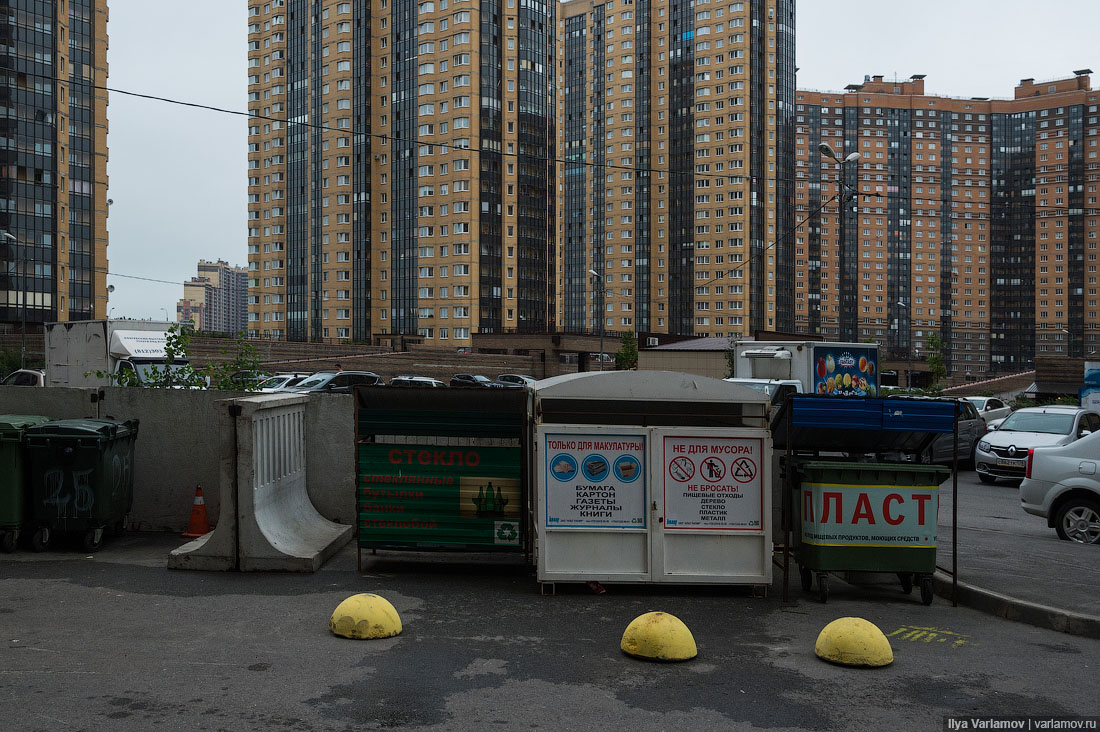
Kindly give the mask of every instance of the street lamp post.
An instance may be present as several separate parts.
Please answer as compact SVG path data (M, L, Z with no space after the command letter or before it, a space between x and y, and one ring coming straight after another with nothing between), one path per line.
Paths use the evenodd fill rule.
M840 279L840 315L839 319L840 332L840 340L851 342L856 341L856 300L855 283L852 276L851 258L853 254L846 245L846 223L848 203L856 198L857 193L846 181L846 163L858 161L862 156L859 152L853 151L841 159L827 142L822 141L819 145L820 154L836 162L839 170L838 210L840 214L839 237L841 274Z
M897 305L906 309L906 326L905 330L906 336L907 364L907 376L906 385L907 389L911 389L912 373L912 352L913 354L911 335L911 314L908 303L898 300ZM901 323L899 314L899 337L901 331L900 327Z
M604 349L605 319L604 309L605 309L606 286L602 273L598 272L591 268L589 272L599 283L600 288L599 313L600 335L600 346L599 361L600 371L603 371Z

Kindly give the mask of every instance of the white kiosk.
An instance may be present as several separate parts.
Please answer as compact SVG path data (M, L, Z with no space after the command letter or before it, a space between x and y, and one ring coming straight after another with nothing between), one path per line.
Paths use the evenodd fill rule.
M770 585L772 575L771 516L771 441L767 421L769 397L750 388L710 378L672 372L618 371L571 374L536 382L531 392L534 435L529 441L529 474L536 477L531 505L538 579L544 589L556 582L599 582Z

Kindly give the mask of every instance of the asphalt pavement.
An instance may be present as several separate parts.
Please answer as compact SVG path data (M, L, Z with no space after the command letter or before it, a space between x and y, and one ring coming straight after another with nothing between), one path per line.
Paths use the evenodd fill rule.
M996 615L1076 634L1100 638L1100 597L1096 589L1100 584L1100 545L1082 545L1060 540L1044 519L1025 513L1020 507L1018 483L1001 481L991 485L981 483L973 471L960 471L958 486L958 580L960 584L959 602ZM937 560L939 568L951 568L952 532L951 481L941 486L940 529ZM937 576L937 591L950 598L950 575L944 571Z
M986 486L964 471L959 479L959 608L940 596L928 607L893 584L831 583L827 605L801 590L792 574L790 602L782 602L782 573L777 569L767 598L742 587L610 586L597 595L584 585L557 585L558 595L542 596L532 571L518 556L442 555L390 552L368 555L361 573L352 542L313 575L208 573L165 570L167 555L183 538L143 532L109 540L94 556L63 545L47 553L0 555L0 729L7 730L354 730L390 728L420 730L664 730L682 728L728 730L941 730L950 715L972 720L1002 715L1063 719L1100 716L1095 687L1098 548L1061 542L1042 520L1021 512L1013 485ZM895 662L880 670L855 669L824 663L813 654L815 640L826 623L845 615L866 618L886 633ZM653 609L671 613L685 621L700 648L698 658L681 664L653 664L624 656L618 646L629 621ZM405 632L393 639L353 642L330 634L327 619L342 599L359 592L376 592L391 601L401 615ZM950 566L950 482L942 492L939 564ZM951 579L941 575L938 589L946 593Z
M0 730L265 730L632 730L942 730L949 716L1033 715L1045 719L1096 715L1095 667L1100 641L997 618L938 599L929 607L892 585L853 586L837 581L827 605L796 589L789 604L781 601L779 573L768 597L756 597L746 588L610 586L600 595L581 585L558 585L556 596L542 596L531 570L516 559L380 553L357 570L355 544L347 546L314 575L213 573L166 570L167 553L183 540L162 534L133 534L109 541L94 556L63 548L39 555L26 552L0 557ZM814 642L827 622L854 615L873 622L890 638L893 664L874 670L834 666L815 657ZM626 657L618 645L629 621L653 609L673 613L688 625L700 649L696 660L660 665ZM358 592L375 592L389 599L400 612L405 631L393 639L353 642L330 634L328 617L343 599Z

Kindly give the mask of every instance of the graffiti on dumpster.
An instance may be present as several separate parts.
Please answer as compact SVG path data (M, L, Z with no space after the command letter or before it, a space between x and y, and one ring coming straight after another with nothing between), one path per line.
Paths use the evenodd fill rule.
M95 503L96 494L93 484L97 468L78 470L56 467L43 471L43 505L54 507L56 518L81 518L89 516ZM130 477L132 455L121 456L117 455L112 456L110 482L110 499L117 498Z
M802 483L800 507L803 543L821 546L878 546L935 547L937 538L938 486L881 486Z

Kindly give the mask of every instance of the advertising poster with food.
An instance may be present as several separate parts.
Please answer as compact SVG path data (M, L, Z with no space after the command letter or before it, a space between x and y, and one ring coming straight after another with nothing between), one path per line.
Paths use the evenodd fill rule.
M549 433L544 435L545 475L545 521L547 527L620 527L645 528L645 447L646 437L641 435Z
M827 346L814 348L814 393L820 395L874 397L878 395L878 374L877 349L871 348L840 346Z

